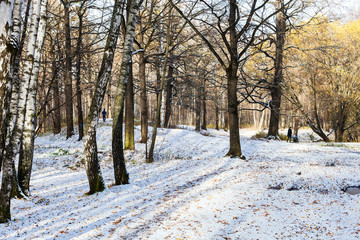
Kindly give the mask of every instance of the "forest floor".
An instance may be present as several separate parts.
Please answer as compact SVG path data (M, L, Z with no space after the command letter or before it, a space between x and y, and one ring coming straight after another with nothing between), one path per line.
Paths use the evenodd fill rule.
M107 186L106 191L90 196L83 195L88 191L88 184L83 162L83 143L77 141L77 135L67 140L64 135L55 136L51 134L43 135L37 138L35 144L35 155L31 186L32 197L26 200L12 200L12 221L7 224L0 225L0 239L205 239L356 239L360 239L360 194L352 195L342 191L348 186L360 186L360 144L331 144L305 142L308 131L301 132L300 143L287 143L283 141L252 140L251 136L255 134L254 130L240 129L242 150L248 161L224 157L228 149L228 132L211 130L196 133L191 126L180 129L159 129L155 154L156 161L150 165L144 162L145 144L136 143L136 150L126 152L128 170L131 183L123 186L112 186L114 181L111 157L111 122L100 123L97 136L103 176ZM136 128L136 139L140 139L140 130Z

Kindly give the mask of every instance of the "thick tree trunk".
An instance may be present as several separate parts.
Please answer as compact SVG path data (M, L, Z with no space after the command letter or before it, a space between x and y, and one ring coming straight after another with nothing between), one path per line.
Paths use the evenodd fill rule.
M76 86L77 106L78 124L78 128L79 136L78 140L81 141L84 135L83 117L82 102L81 78L81 61L82 55L81 51L82 41L83 21L83 13L79 13L81 14L78 14L79 18L79 25L78 32L79 30L78 36L76 50L77 57L76 62ZM84 10L79 10L82 11Z
M12 17L13 9L12 7L13 1L0 1L0 8L2 11L2 15L0 19L0 92L0 106L2 110L1 118L0 120L1 148L2 154L5 147L8 131L10 112L9 114L12 88L12 76L10 62L11 64L11 59L16 51L18 39L11 39L11 34L13 29L12 22L13 24ZM11 219L10 208L10 202L12 186L13 169L12 166L12 159L6 158L1 154L2 159L0 160L0 164L2 164L2 178L0 194L0 223L4 223ZM17 16L17 13L13 14Z
M340 105L338 107L337 112L334 117L336 119L332 120L334 121L334 127L333 127L335 131L335 141L338 142L343 142L344 138L345 129L347 117L346 107L346 103L340 103Z
M73 100L72 79L72 73L71 75L72 68L72 64L71 53L72 55L71 46L71 38L70 31L71 33L70 24L70 0L62 0L64 8L64 17L65 47L65 104L66 116L67 134L67 138L70 138L74 134L73 115Z
M124 107L125 88L129 77L131 64L132 60L132 53L134 37L136 21L136 15L139 7L138 0L132 0L128 11L128 21L126 25L126 32L124 42L124 46L123 53L118 82L114 105L113 121L112 148L113 157L114 165L115 185L127 184L129 181L129 176L126 170L125 159L124 160L122 141L122 123L123 105Z
M140 143L146 143L148 139L148 106L146 88L146 63L145 54L143 51L139 52L139 71L140 91L140 97L141 117L141 138Z
M276 44L275 69L274 79L272 85L270 86L271 94L271 98L270 107L271 111L269 127L268 133L268 137L272 136L277 138L278 134L280 118L280 114L281 100L282 92L281 85L283 81L283 56L285 40L286 26L286 18L284 4L284 0L277 0L277 7L276 7L279 11L276 16Z
M46 18L47 0L42 0L40 10L40 20L38 26L38 33L36 41L36 45L34 55L34 61L33 68L29 84L29 88L26 102L25 119L23 131L22 150L21 158L19 158L19 171L18 176L19 184L22 190L26 196L30 195L29 187L30 185L30 179L33 159L34 145L34 138L36 110L36 100L38 81L39 72L40 66L41 52L45 36L46 24Z
M135 150L134 129L134 84L133 80L132 63L130 63L129 75L128 80L126 85L125 98L125 107L126 105L125 112L125 140L124 149L127 150Z
M226 155L232 157L236 157L245 158L242 154L240 143L239 126L238 108L237 93L237 84L238 80L237 73L239 64L238 61L236 31L236 8L237 10L236 0L230 0L229 26L230 43L230 47L232 52L229 66L226 70L227 77L228 97L229 126L230 134L230 149Z
M173 87L173 74L174 70L173 66L170 65L168 70L168 74L166 86L166 101L165 112L164 123L164 127L167 128L169 127L169 123L171 114L171 106L173 95L172 91Z
M228 108L229 120L230 142L230 148L227 154L225 155L232 157L239 157L243 158L241 150L240 142L239 127L239 120L237 108L238 107L237 94L237 74L236 76L237 68L237 64L233 64L236 66L230 67L227 72L228 86Z
M94 93L89 112L86 119L86 123L84 139L84 146L85 144L84 153L86 161L85 165L90 189L88 194L92 194L105 190L105 185L100 168L97 151L96 132L96 128L104 97L106 91L106 87L111 73L116 45L120 30L121 22L121 16L123 9L123 0L116 0L113 11L110 28L103 56L101 68L99 72L96 88Z

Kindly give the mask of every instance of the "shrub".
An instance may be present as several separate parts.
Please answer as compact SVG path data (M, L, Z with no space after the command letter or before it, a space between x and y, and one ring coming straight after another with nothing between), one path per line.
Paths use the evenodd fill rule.
M251 139L258 139L265 138L267 134L266 132L260 131L262 132L257 132L253 137L252 135Z

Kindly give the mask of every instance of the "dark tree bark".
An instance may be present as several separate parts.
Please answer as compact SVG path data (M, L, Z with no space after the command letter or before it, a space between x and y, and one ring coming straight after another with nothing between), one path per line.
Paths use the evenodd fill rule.
M168 70L168 74L166 86L166 100L165 104L166 104L165 108L164 127L167 128L169 127L169 123L171 114L171 106L173 95L173 91L172 93L173 87L173 77L174 69L172 65L170 63Z
M140 143L146 143L148 139L148 105L147 101L146 84L146 62L145 55L144 51L140 51L142 52L139 52L139 71L140 91L140 95L141 115L141 138Z
M237 74L239 63L237 58L238 56L237 44L236 29L236 15L237 7L236 0L230 0L229 26L230 40L230 48L232 53L231 56L230 63L226 71L227 76L228 96L229 125L230 131L230 149L226 155L232 157L241 157L243 158L241 150L240 142L239 127L238 106L237 93L237 86L238 78Z
M340 105L339 103L337 111L334 115L333 124L333 128L335 132L335 141L338 142L343 142L344 138L344 135L346 127L346 123L348 116L346 102L340 102Z
M87 1L83 1L78 14L79 20L77 45L76 48L76 79L76 90L77 104L78 126L79 136L78 140L81 141L84 135L83 117L82 102L81 78L81 64L82 52L81 52L83 32L83 15L85 14L85 10L83 8L83 4Z
M70 24L70 0L61 0L64 7L64 21L65 43L65 106L66 114L67 134L67 138L70 138L74 134L73 115L73 101L72 80L72 73L71 75L72 68L72 64L71 53L72 55L71 46L71 38L70 31L71 33Z
M215 101L215 129L218 130L219 130L219 114L220 110L219 112L219 107L217 103Z
M271 112L270 119L268 134L268 138L271 136L277 138L278 134L280 118L280 114L281 100L282 92L281 85L283 81L283 56L285 40L286 26L286 18L284 4L284 0L277 0L276 5L277 3L276 9L277 7L278 12L276 16L276 44L275 69L274 79L272 85L270 86L271 96L270 108Z
M199 86L196 88L195 105L195 131L200 131L201 123L201 90Z
M119 107L120 112L117 118L114 112L114 121L116 117L116 121L113 122L112 143L112 147L113 161L114 173L115 181L115 185L119 185L128 184L129 182L129 175L126 169L125 159L123 149L123 143L122 139L123 133L123 111L124 109L123 104Z
M201 90L202 92L201 91L202 108L202 120L201 129L205 130L207 129L206 124L207 126L207 119L206 102L206 81L207 80L203 79Z
M53 119L53 133L58 135L61 131L61 113L60 96L59 81L58 76L60 67L58 63L58 61L55 54L53 54L52 65L52 87L51 85L53 97L53 106L54 112L52 117ZM55 49L54 45L56 45L58 49L58 53L61 54L60 45L59 47L58 39L56 39L56 44L54 41L53 45L53 49Z
M59 134L61 131L61 117L60 100L59 83L57 75L58 75L58 68L55 60L54 59L53 66L53 76L54 80L52 84L53 100L53 106L54 110L53 119L53 133L55 134Z

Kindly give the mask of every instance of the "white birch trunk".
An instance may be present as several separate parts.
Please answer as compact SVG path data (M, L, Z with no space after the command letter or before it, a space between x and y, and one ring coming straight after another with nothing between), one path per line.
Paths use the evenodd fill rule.
M36 101L38 80L40 65L42 47L44 42L46 27L46 18L47 0L42 0L40 10L40 20L38 26L38 33L36 41L32 74L30 80L25 113L25 120L23 130L23 138L22 142L23 146L21 159L19 161L19 174L18 178L20 186L25 195L29 196L29 190L30 180L32 165L34 146L35 117L36 113Z
M105 184L102 176L97 152L96 129L102 104L106 90L107 85L110 78L117 41L119 35L121 22L121 17L123 9L123 0L116 0L115 2L111 24L103 57L101 68L99 72L97 84L86 121L84 136L84 152L86 161L85 166L90 188L88 194L93 194L105 190Z
M162 93L161 104L161 114L160 112L161 118L161 127L164 128L165 122L165 114L166 100L166 96L165 91L163 88L161 95ZM165 82L164 84L166 84Z
M123 120L122 117L124 104L125 90L126 84L129 77L130 69L132 58L132 53L134 37L136 21L136 15L139 7L138 0L132 0L131 5L129 9L128 21L126 25L126 32L124 42L124 47L117 88L115 97L113 117L112 149L114 165L115 184L118 185L123 184L127 184L129 179L128 172L127 174L123 152L122 131L122 125Z
M28 85L32 72L33 58L35 49L37 32L38 25L39 19L39 9L40 9L38 0L34 0L33 4L33 8L30 25L28 43L25 61L24 66L23 78L21 83L17 82L20 80L17 78L11 82L15 85L15 90L10 103L11 109L9 113L9 118L11 122L9 128L6 142L5 146L4 159L9 162L9 166L12 168L11 173L12 171L11 181L17 189L14 189L17 196L22 196L20 189L18 186L16 177L14 164L15 158L20 146L20 139L22 135L25 111L26 98L28 89ZM21 12L15 12L16 11L20 11L20 7L18 7L18 4L15 4L14 13L14 16L19 16ZM17 34L19 34L19 28L22 28L17 24L20 24L18 18L16 21L17 25L15 26ZM12 53L14 54L13 58L16 58L17 50Z
M16 47L16 44L11 44L11 35L13 26L12 17L14 1L9 0L7 1L0 1L0 56L0 107L2 108L2 112L0 122L1 153L3 150L6 143L2 140L6 138L10 112L9 111L12 87L12 78L10 68L10 64L12 53ZM10 208L10 198L12 187L12 181L13 171L11 159L4 158L1 154L0 164L2 165L2 178L0 194L0 223L4 223L11 219Z

